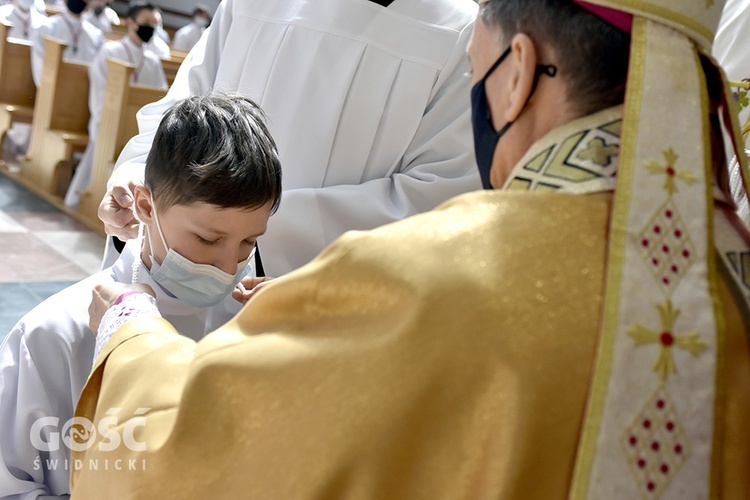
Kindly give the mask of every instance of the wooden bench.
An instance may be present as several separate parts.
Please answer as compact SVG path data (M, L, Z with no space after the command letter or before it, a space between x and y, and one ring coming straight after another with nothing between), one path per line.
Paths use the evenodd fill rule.
M136 67L121 61L111 59L107 61L108 67L107 79L102 116L98 131L91 182L87 190L81 194L77 211L82 221L89 227L103 227L97 216L98 207L107 190L107 183L112 173L115 161L128 141L138 133L136 114L144 106L160 99L166 95L166 90L131 84L131 75Z
M45 37L45 48L41 84L36 96L32 126L32 134L28 157L22 162L21 175L41 190L56 196L64 196L72 177L73 155L77 152L83 152L88 142L88 133L87 128L89 119L88 94L89 87L88 74L89 66L81 63L63 61L63 53L66 47L65 42Z
M31 123L32 121L36 91L31 72L31 42L23 40L14 39L8 40L7 35L10 26L0 23L0 149L7 130L15 123Z

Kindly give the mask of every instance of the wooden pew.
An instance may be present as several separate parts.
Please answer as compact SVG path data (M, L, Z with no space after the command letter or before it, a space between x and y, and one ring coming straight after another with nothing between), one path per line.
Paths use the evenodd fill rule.
M102 116L98 131L91 182L87 190L81 194L78 209L78 214L82 222L91 227L103 227L97 215L98 207L106 191L106 187L117 158L128 141L138 133L136 114L145 105L159 100L166 94L166 90L130 84L131 76L136 67L124 62L111 59L107 61L108 67L107 79Z
M8 40L7 35L9 28L7 24L0 23L0 147L7 131L14 122L28 123L32 121L36 91L31 72L31 42L23 40L14 39Z
M67 45L59 40L44 38L45 50L41 84L36 96L35 106L32 124L32 134L28 157L22 164L21 175L40 190L56 196L64 196L71 179L74 153L84 151L88 141L87 125L89 120L88 95L89 86L88 75L88 65L80 63L63 61L63 52Z

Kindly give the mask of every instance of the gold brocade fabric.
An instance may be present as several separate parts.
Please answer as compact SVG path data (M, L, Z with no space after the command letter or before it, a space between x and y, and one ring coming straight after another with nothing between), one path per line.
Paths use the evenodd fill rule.
M72 455L78 462L72 475L73 498L164 499L210 498L291 499L330 498L359 499L528 499L567 498L595 353L602 303L610 194L574 195L570 194L484 191L461 196L432 211L370 232L346 234L309 265L271 284L247 305L236 319L197 344L176 334L164 320L133 320L114 336L97 362L76 413L99 423L109 408L121 408L120 415L135 415L139 408L150 408L134 436L148 448L138 453L123 446L104 452L97 445ZM750 417L750 364L744 327L730 294L722 288L729 343L725 379L732 382L727 391L722 469L724 498L750 498L750 453L744 428ZM126 470L131 459L137 470Z

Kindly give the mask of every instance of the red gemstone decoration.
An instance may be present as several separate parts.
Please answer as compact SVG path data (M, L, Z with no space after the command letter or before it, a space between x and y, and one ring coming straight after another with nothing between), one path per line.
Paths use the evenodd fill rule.
M681 445L680 444L676 444L674 448L674 452L677 454L681 454L683 449Z
M655 226L653 230L655 232L653 233L660 234L661 232L661 227L657 225L658 226Z
M662 409L664 408L665 404L663 400L659 399L656 404L657 408Z
M666 170L667 175L671 176L670 177L675 175L675 171L673 167L669 166Z
M672 332L662 332L660 336L660 340L662 344L666 347L670 347L674 342L674 336L670 333Z
M674 430L674 423L670 421L666 423L666 429L671 432L672 431Z
M651 422L649 419L645 419L642 424L645 429L649 429L651 426Z
M668 278L664 277L662 280L665 285L669 285L670 280Z
M672 272L676 274L680 271L679 270L678 266L674 265L672 265L671 268Z
M669 466L665 463L663 463L660 468L660 469L663 474L667 474L669 471Z
M683 257L688 258L690 257L690 253L689 250L686 249L685 251L684 249L682 253Z
M654 258L652 259L652 263L654 266L658 266L659 262L660 261L656 258Z
M653 491L655 488L655 483L651 482L648 482L647 487L647 488L649 491Z
M682 234L682 232L678 229L677 228L674 232L674 234L676 238L680 238Z
M653 451L657 451L660 449L660 445L658 441L653 441L651 445L651 447Z
M669 251L669 246L665 245L662 246L662 250L664 253L668 253Z
M649 243L649 240L644 238L641 243L643 247L648 247Z
M637 443L637 438L634 436L630 436L629 441L629 442L631 446L635 446Z
M672 218L673 214L674 213L670 210L666 210L665 214L667 218Z
M642 469L645 468L646 464L646 461L642 458L637 461L637 466Z

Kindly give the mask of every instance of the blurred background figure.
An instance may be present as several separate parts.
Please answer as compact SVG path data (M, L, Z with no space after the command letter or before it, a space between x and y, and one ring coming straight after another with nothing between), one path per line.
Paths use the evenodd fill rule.
M105 33L108 33L112 31L112 26L120 26L120 19L117 13L109 6L109 2L106 0L90 0L88 8L83 15L83 19L89 22L101 30Z
M197 5L193 11L192 16L192 22L188 25L180 29L176 32L172 46L173 49L183 51L190 51L198 41L203 33L210 23L211 18L210 13L207 7L203 5Z

